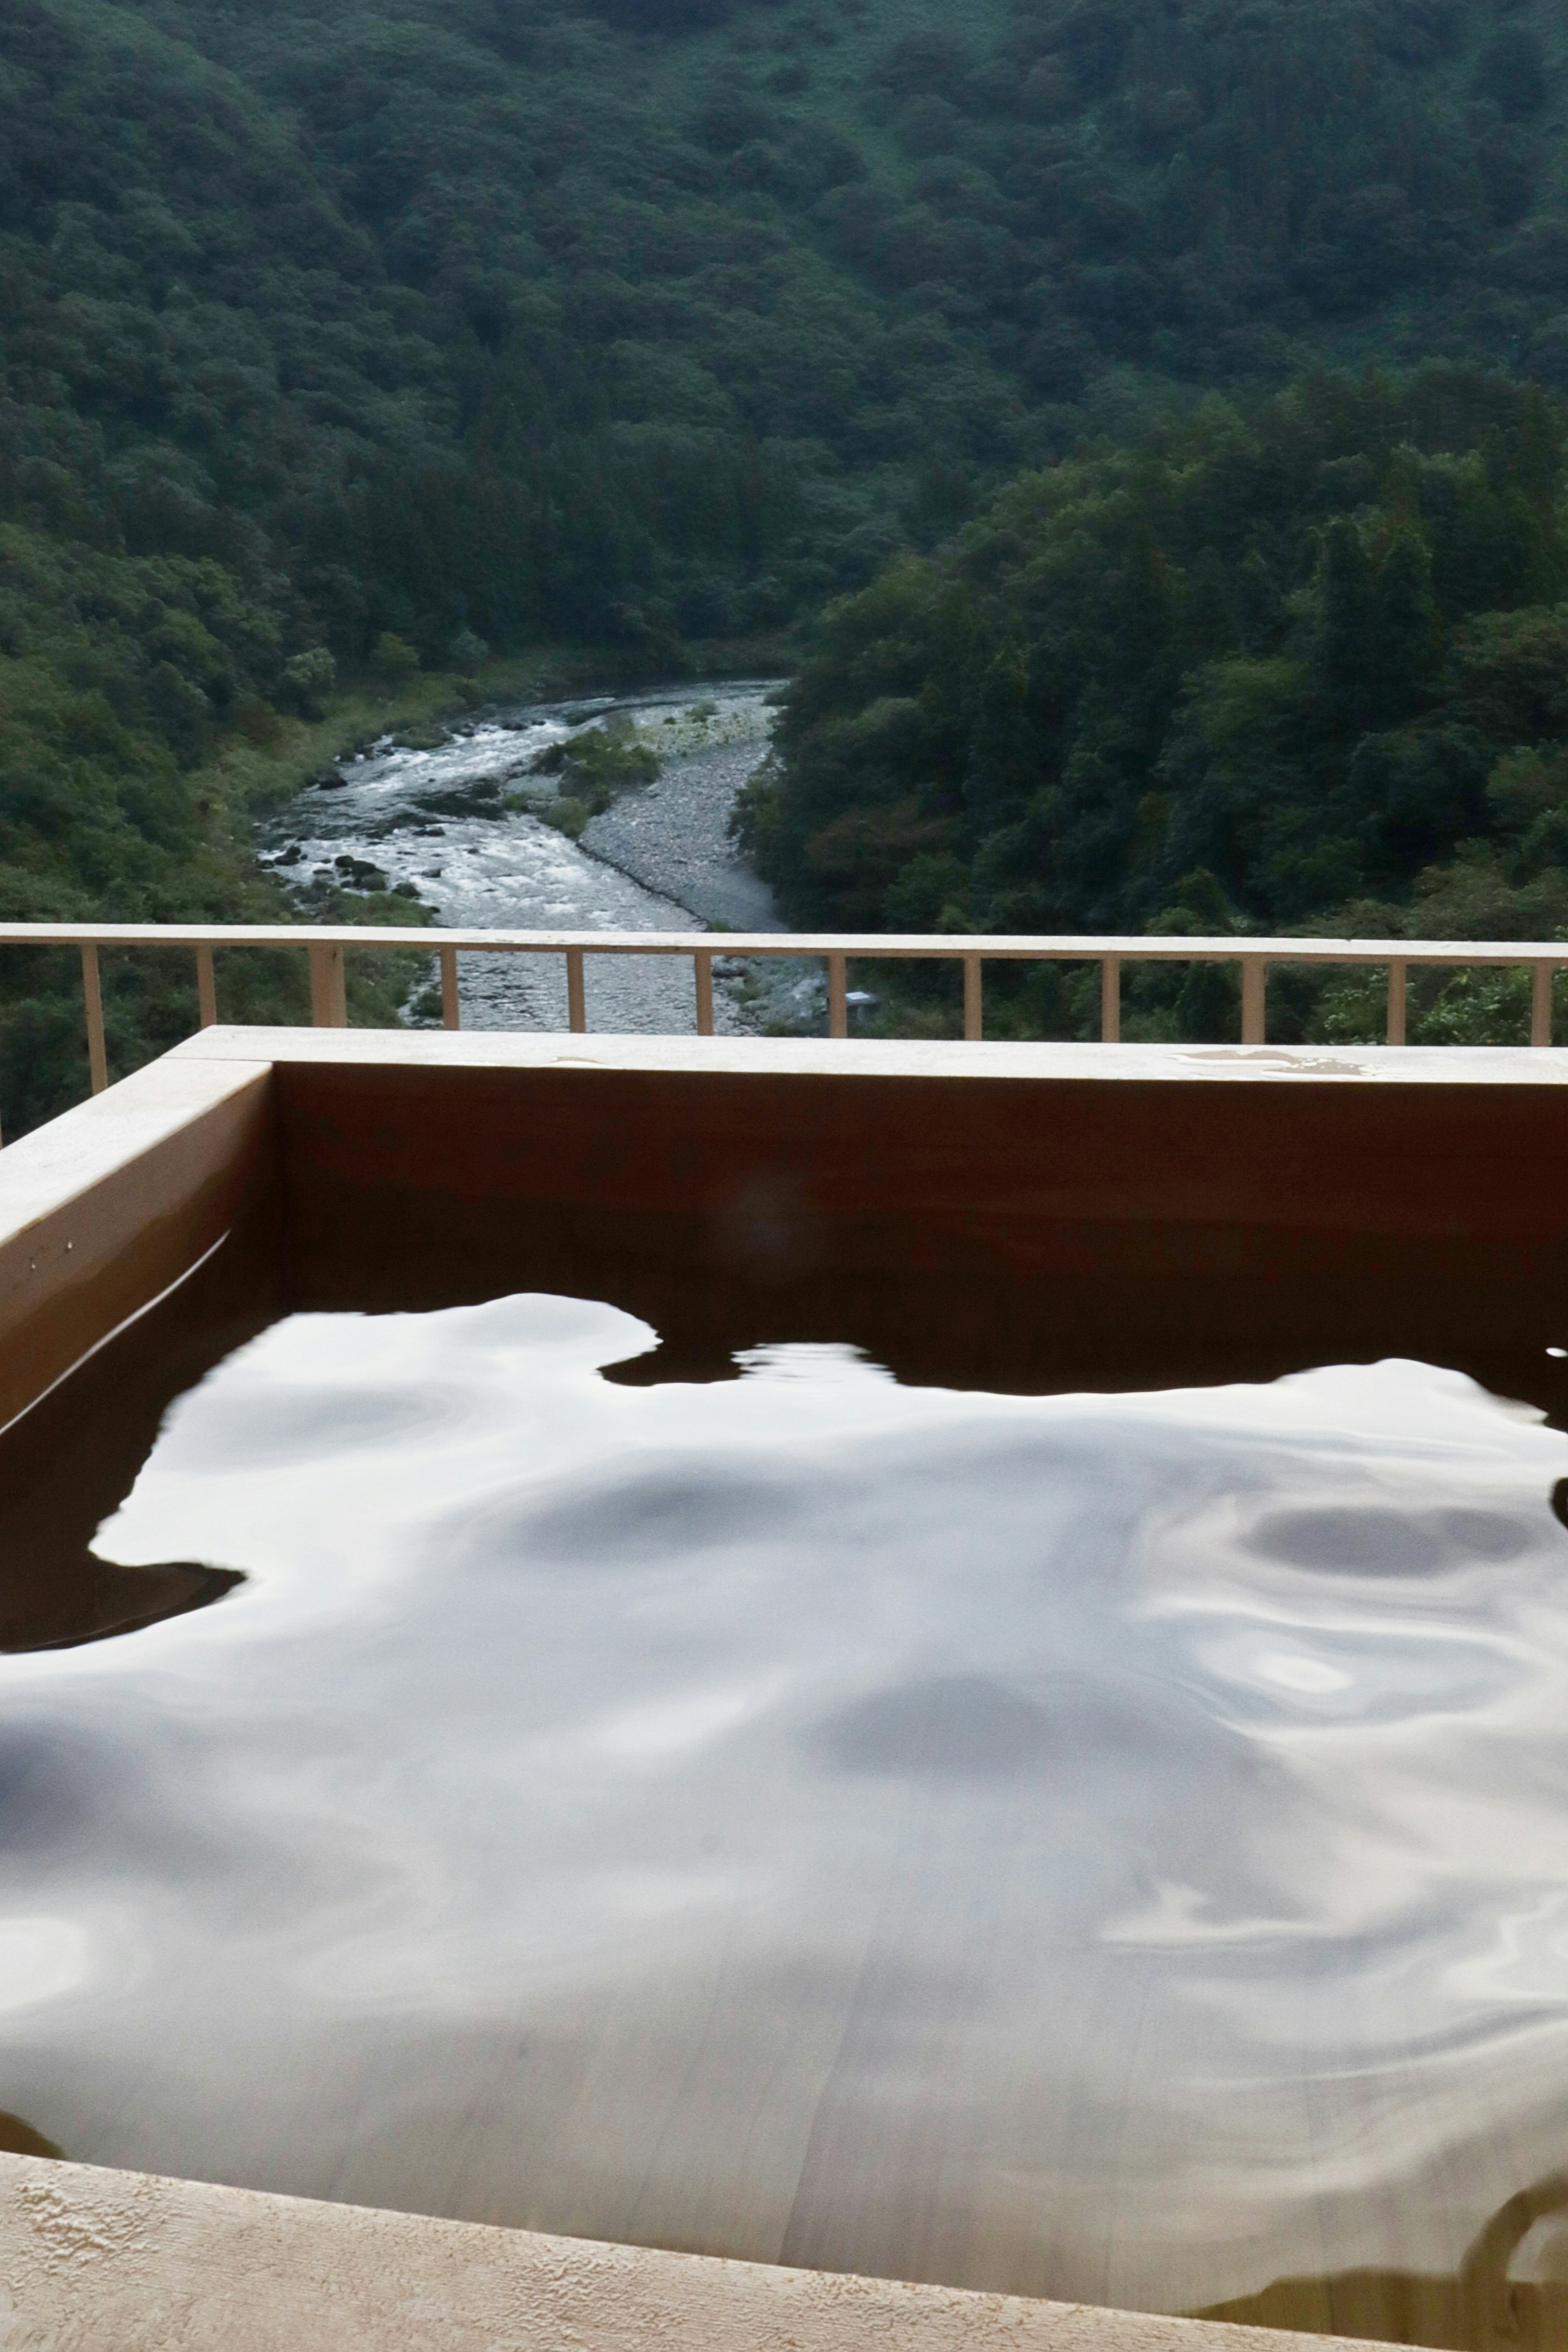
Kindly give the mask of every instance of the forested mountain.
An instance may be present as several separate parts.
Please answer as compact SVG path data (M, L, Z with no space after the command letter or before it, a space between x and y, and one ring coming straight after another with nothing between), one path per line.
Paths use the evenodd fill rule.
M6 1L0 135L9 511L138 554L216 561L274 625L169 667L218 707L230 679L270 689L279 659L318 639L353 662L389 627L437 660L465 628L498 646L548 631L656 646L776 624L863 580L900 542L940 537L987 485L1203 385L1274 384L1321 359L1481 358L1568 385L1568 236L1552 14L1446 0L312 0ZM163 681L175 740L198 717Z
M1253 433L1259 406L1315 370L1451 362L1568 391L1568 90L1560 13L1532 0L2 0L0 24L0 913L219 914L267 903L209 762L226 739L258 742L374 658L472 670L487 654L563 638L595 645L623 671L674 669L689 646L809 630L826 604L945 543L1015 476L1066 465L1144 467L1142 436ZM0 989L15 1007L0 1065L53 1017L12 959ZM1312 522L1303 505L1274 587L1306 593ZM1243 422L1195 421L1218 390ZM1075 458L1086 435L1128 455ZM1005 493L1032 514L1052 492Z
M949 547L892 565L870 589L834 605L784 716L779 761L751 787L741 812L744 837L794 918L817 928L926 930L1207 933L1314 930L1339 936L1559 938L1568 919L1568 417L1541 391L1446 365L1405 379L1315 377L1247 415L1213 397L1191 417L1020 478ZM1525 1018L1521 982L1427 980L1418 986L1417 1036L1504 1041ZM1377 1034L1381 1016L1360 980L1326 989L1280 974L1273 1034ZM1228 978L1139 974L1131 1034L1177 1034L1226 1019ZM1013 974L1015 1023L1095 1034L1097 985Z

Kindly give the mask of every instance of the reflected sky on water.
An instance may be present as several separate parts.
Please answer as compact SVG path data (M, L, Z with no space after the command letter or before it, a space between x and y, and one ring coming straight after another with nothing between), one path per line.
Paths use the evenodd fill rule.
M633 1386L602 1377L657 1338L614 1307L528 1296L437 1314L295 1316L242 1348L179 1402L99 1554L128 1567L181 1561L242 1574L212 1605L88 1647L0 1659L2 2104L83 2159L605 2237L1175 2311L1357 2265L1448 2272L1489 2214L1568 2155L1568 1539L1549 1507L1568 1440L1457 1373L1404 1360L1142 1397L1012 1397L904 1387L845 1347L756 1349L735 1382Z

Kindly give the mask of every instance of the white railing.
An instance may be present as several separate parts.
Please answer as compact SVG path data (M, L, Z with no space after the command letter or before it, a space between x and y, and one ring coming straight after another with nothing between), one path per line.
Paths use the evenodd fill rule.
M713 958L783 958L821 961L826 967L829 1035L848 1034L847 968L850 959L941 961L963 964L965 1038L983 1035L983 965L988 961L1099 963L1101 974L1101 1036L1109 1042L1121 1038L1121 969L1127 963L1206 961L1240 966L1242 1043L1266 1042L1266 979L1270 964L1363 965L1387 969L1387 1043L1405 1044L1407 972L1411 967L1521 967L1532 972L1531 1045L1552 1045L1552 975L1568 966L1568 941L1542 943L1165 936L1016 936L565 932L349 926L239 926L0 923L0 946L77 947L81 958L89 1073L94 1092L108 1085L107 1058L99 966L100 949L193 949L202 1026L217 1022L215 948L294 949L309 957L313 1022L318 1025L345 1025L344 951L416 950L437 958L445 1025L459 1027L458 957L467 954L562 955L565 962L570 1031L586 1030L584 969L588 956L678 956L693 962L695 1032L713 1034Z

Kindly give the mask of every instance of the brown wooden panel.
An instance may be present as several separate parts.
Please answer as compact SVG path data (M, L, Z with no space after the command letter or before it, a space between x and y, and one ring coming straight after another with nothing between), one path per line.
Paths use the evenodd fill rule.
M989 1235L991 1246L1011 1251L1024 1229L1042 1223L1144 1222L1455 1235L1555 1234L1568 1171L1568 1089L1270 1083L1010 1081L618 1071L376 1068L290 1066L283 1076L289 1151L324 1172L471 1199L494 1194L617 1208L724 1212L760 1169L793 1183L825 1214L863 1211L917 1215L935 1232Z
M976 1369L1040 1347L1047 1328L1083 1378L1141 1381L1155 1364L1226 1353L1261 1374L1331 1346L1349 1355L1455 1346L1539 1349L1568 1329L1568 1092L1562 1088L1283 1082L1006 1080L597 1069L430 1069L293 1065L280 1071L280 1109L289 1168L291 1278L301 1298L417 1301L549 1286L616 1297L688 1349L721 1348L740 1312L762 1336L847 1336L857 1317L881 1352L914 1349L939 1301L949 1341L968 1318Z

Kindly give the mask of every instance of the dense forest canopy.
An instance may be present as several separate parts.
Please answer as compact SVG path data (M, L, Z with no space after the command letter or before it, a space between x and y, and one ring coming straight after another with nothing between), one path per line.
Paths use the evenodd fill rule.
M796 919L821 928L973 931L1324 932L1338 936L1559 937L1568 917L1568 418L1542 392L1437 365L1409 378L1313 378L1246 417L1218 398L1129 445L1096 447L1015 483L947 548L896 563L868 590L836 604L787 706L777 763L751 787L740 816L753 854ZM1080 1027L1088 1007L1053 1001L1048 985L1033 1007ZM1321 992L1296 997L1299 1019L1321 1014ZM1168 1013L1173 989L1148 984L1145 1004ZM1461 987L1436 1021L1458 1018Z
M977 919L1152 918L1200 869L1239 911L1285 920L1370 891L1407 897L1415 868L1492 833L1474 752L1442 762L1429 742L1471 725L1457 678L1483 614L1553 603L1555 414L1521 391L1568 392L1568 143L1563 26L1542 0L5 0L0 32L0 915L240 916L277 906L210 768L226 741L258 744L381 659L471 672L490 655L563 638L597 646L624 674L676 670L701 648L805 635L835 597L870 598L835 615L796 709L767 852L792 900L900 922L963 906ZM840 649L880 600L975 597L984 561L996 572L973 644L1011 598L1018 609L987 659L1022 678L1016 698L900 672L886 700L944 701L948 772L975 765L953 730L1006 731L1033 796L997 782L995 820L942 806L926 735L910 735L910 842L845 847L892 820L846 768L826 809L826 710L849 711ZM1200 817L1227 758L1267 802L1258 749L1277 723L1291 793L1352 792L1320 734L1306 773L1260 671L1316 677L1311 620L1339 562L1374 605L1426 560L1405 704L1359 712L1357 743L1426 730L1404 782L1376 788L1410 818ZM1047 709L1024 546L1049 571L1061 512L1149 499L1148 548L1171 572L1099 612L1123 649ZM0 959L0 1091L39 1110L61 1097L64 984ZM1398 380L1432 362L1509 379L1451 402L1456 422L1405 430ZM1100 813L1068 852L1040 814L1042 790L1091 804L1090 761L1105 774ZM1442 504L1506 516L1481 588L1450 576L1476 552ZM1200 524L1185 474L1237 475L1230 521ZM1300 426L1303 447L1270 522L1259 467ZM125 1054L156 1041L176 1016L124 997ZM1111 673L1144 681L1116 729L1087 709ZM1375 394L1301 390L1320 372L1393 371ZM1185 630L1157 659L1135 639Z
M1548 12L1435 0L969 0L964 6L824 0L9 0L0 87L0 264L5 271L5 511L23 526L131 555L221 566L250 625L205 631L223 649L160 647L149 714L183 750L205 701L277 688L290 657L321 644L353 664L389 628L437 662L466 630L493 646L560 633L658 648L776 625L867 579L899 547L942 538L990 486L1199 388L1276 384L1323 360L1486 360L1568 387L1568 226Z

